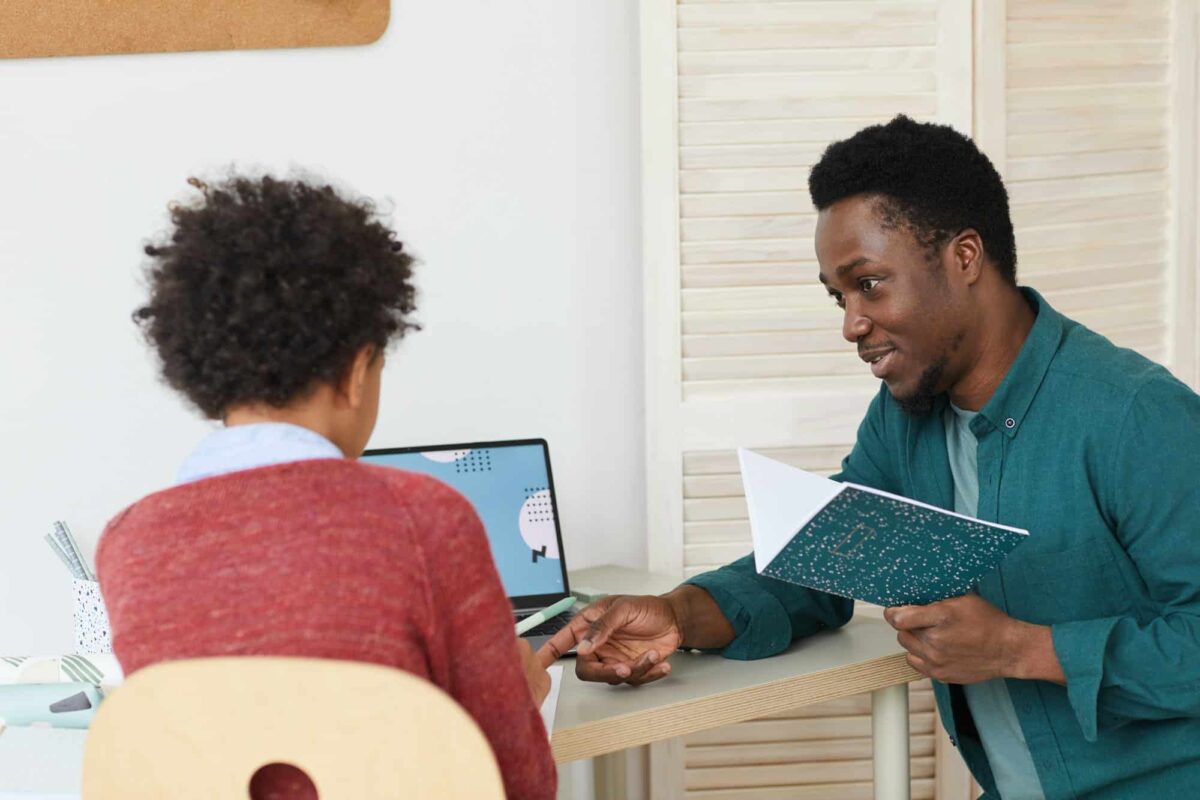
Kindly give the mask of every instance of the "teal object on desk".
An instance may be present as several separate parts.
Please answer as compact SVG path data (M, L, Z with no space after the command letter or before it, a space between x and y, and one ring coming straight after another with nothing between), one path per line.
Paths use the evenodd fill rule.
M515 625L516 634L519 636L531 630L546 621L568 610L575 604L574 596L569 596L522 620Z
M16 684L0 686L0 721L9 726L48 725L52 727L81 729L88 727L102 699L101 693L95 685L86 683L59 683L55 684Z

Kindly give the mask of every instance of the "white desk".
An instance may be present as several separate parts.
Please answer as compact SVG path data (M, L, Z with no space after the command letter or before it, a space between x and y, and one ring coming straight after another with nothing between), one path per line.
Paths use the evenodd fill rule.
M0 734L0 800L79 800L81 783L81 771L86 730L38 728L5 728Z

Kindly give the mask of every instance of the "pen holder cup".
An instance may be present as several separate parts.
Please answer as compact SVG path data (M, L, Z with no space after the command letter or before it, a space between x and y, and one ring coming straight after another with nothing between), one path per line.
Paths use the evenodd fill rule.
M94 581L73 579L75 649L77 653L112 653L111 634L107 612L100 591L98 582Z

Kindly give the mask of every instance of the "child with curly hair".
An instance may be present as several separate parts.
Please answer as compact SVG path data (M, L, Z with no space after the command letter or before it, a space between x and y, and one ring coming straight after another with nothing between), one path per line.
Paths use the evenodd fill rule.
M432 478L357 462L376 422L385 347L415 328L411 258L368 200L347 199L329 186L298 181L235 176L211 186L192 179L200 197L171 207L172 230L167 238L147 247L149 300L132 315L159 356L163 378L207 417L225 423L184 460L173 487L146 497L118 514L107 526L97 552L98 573L109 613L115 653L127 673L169 659L233 655L303 656L362 661L392 666L426 678L448 692L478 722L496 754L509 798L551 798L557 777L538 707L548 690L549 650L536 655L513 634L511 610L493 563L480 520L464 497ZM274 797L291 797L282 775L266 789Z

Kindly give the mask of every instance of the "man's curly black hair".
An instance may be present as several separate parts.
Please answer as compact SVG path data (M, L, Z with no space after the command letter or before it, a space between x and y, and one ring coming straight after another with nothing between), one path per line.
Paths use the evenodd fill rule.
M847 139L830 144L810 173L809 190L814 206L820 211L843 199L860 195L880 195L884 223L891 226L903 225L910 229L919 242L930 250L944 244L964 229L972 228L981 236L986 254L1009 284L1016 284L1016 249L1005 186L991 162L970 139L947 126L917 122L901 114L886 124L866 127Z
M149 300L132 315L160 359L163 378L210 418L222 418L231 406L261 401L279 408L305 395L320 382L334 383L344 375L359 349L370 344L382 351L391 339L419 327L405 318L415 309L411 258L368 200L345 198L328 185L314 185L302 181L234 176L210 186L194 178L188 181L201 192L197 202L172 204L169 239L147 245Z

